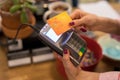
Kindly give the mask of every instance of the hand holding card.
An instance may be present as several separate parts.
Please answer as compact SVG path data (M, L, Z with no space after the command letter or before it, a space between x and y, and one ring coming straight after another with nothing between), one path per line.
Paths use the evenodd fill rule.
M47 20L47 22L52 29L54 30L57 35L59 35L65 32L70 29L71 29L71 25L70 27L69 24L72 20L68 14L67 12L63 12Z

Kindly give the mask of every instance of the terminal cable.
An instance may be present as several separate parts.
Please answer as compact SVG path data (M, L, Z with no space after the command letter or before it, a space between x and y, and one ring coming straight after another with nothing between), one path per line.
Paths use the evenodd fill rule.
M16 44L18 42L16 40L20 30L21 30L21 28L25 26L29 26L31 28L37 33L39 33L39 29L34 26L30 25L32 24L28 24L24 23L26 24L22 24L19 26L15 36L11 42L5 44L5 43L0 42L0 45L4 46L8 46L12 44Z

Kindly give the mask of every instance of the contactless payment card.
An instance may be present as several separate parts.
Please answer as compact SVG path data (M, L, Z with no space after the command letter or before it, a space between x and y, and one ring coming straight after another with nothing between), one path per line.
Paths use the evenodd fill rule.
M57 35L59 35L65 32L70 29L72 28L69 26L69 24L72 20L68 14L67 12L63 12L47 20L47 22L49 25L54 31Z

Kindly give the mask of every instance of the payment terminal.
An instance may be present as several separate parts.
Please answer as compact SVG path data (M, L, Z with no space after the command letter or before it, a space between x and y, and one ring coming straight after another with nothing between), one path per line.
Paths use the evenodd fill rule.
M58 54L62 56L63 54L63 49L66 48L70 50L70 59L72 63L76 66L78 66L80 64L81 60L84 55L85 51L86 53L87 47L85 40L84 40L79 36L72 30L70 30L58 36L48 24L46 24L40 31L39 35L40 39L42 39L43 42L47 44L50 48L57 52Z

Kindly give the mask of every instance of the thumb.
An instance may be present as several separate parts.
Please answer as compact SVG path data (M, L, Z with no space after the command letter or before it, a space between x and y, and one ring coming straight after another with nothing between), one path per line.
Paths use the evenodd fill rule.
M68 49L64 49L63 59L62 59L65 70L66 73L68 77L70 77L74 75L76 75L80 72L78 71L81 71L81 68L79 66L77 67L76 68L70 60L70 53Z
M63 57L62 62L63 60L63 64L66 70L69 71L72 69L73 71L75 68L75 67L70 60L70 53L68 49L64 49Z

